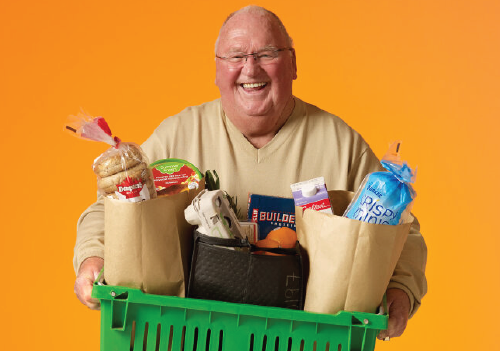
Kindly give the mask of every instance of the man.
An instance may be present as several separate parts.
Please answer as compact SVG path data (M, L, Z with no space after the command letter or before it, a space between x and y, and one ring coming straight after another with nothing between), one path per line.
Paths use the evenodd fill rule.
M292 83L297 77L296 55L289 36L280 20L272 13L260 7L248 6L230 15L222 27L216 43L216 82L222 98L199 106L189 108L165 120L142 146L151 161L174 157L188 160L203 170L217 170L221 180L221 188L238 197L244 205L247 193L255 193L290 197L290 184L324 175L329 189L357 190L366 173L382 170L379 162L364 140L339 118L302 101L292 95ZM415 313L426 290L425 270L426 248L417 221L412 229L387 291L387 301L390 314L388 330L380 333L379 338L384 339L402 335L409 316ZM79 299L90 308L98 308L98 302L90 298L92 283L103 265L103 206L101 201L91 206L80 218L74 259L76 274L75 291Z

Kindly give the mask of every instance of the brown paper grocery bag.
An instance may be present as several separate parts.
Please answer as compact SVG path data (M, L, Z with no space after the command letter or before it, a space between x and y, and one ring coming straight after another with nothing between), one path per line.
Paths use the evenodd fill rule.
M309 275L306 289L305 310L320 313L334 314L341 310L367 312L374 313L380 304L400 255L410 229L411 222L395 226L368 223L341 217L353 197L353 193L345 191L328 191L335 215L327 214L308 209L304 210L300 207L296 207L296 225L298 238L307 255L309 263Z
M105 198L105 242L104 275L107 284L123 286L140 289L148 293L166 295L172 295L184 297L192 249L192 239L193 227L187 223L184 217L184 209L191 203L193 199L203 188L203 184L196 190L158 198L136 203L126 202Z

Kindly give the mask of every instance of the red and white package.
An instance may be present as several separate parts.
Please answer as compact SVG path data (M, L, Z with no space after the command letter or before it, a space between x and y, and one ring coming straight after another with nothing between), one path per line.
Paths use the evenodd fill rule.
M111 131L106 121L101 117L94 117L81 113L76 116L70 116L69 120L65 128L77 137L90 140L104 142L112 146L96 159L93 164L93 170L97 177L98 193L104 196L120 200L131 202L137 202L157 197L156 191L151 170L148 166L149 162L139 145L129 142L123 142L117 137L112 135Z
M329 214L333 214L331 205L325 183L324 176L293 184L291 184L292 193L296 207L297 205L305 209L310 209Z

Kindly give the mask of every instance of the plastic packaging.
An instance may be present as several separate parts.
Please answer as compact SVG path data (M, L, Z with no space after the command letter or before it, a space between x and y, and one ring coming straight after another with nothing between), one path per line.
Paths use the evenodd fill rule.
M100 156L94 160L93 166L93 170L97 177L98 193L104 196L130 202L137 202L157 197L151 170L147 167L149 163L146 156L141 149L139 145L129 142L123 142L117 137L112 135L111 131L106 121L101 117L93 117L81 112L76 116L70 116L67 124L65 128L74 135L80 138L96 141L104 142L112 146Z
M158 196L171 195L184 191L195 189L199 188L199 183L203 177L203 176L197 167L185 160L171 158L173 159L167 159L159 160L151 164L150 167L152 170L154 182Z
M388 170L388 172L377 172L371 173L366 176L350 204L344 213L344 217L371 223L380 224L396 225L407 222L410 216L410 213L416 193L412 185L415 181L417 171L413 171L406 162L401 160L399 150L401 142L398 141L392 144L381 162L382 166Z

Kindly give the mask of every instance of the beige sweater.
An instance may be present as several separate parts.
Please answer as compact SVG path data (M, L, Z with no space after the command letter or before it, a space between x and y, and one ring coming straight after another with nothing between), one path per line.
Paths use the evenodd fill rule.
M296 105L292 115L272 140L262 148L256 149L225 116L219 99L202 105L188 108L176 115L165 119L142 146L150 161L168 158L178 158L187 160L197 166L201 171L216 170L220 178L221 188L231 195L236 195L242 213L246 213L248 193L291 197L290 184L322 176L324 176L328 190L343 190L356 191L367 173L382 170L379 161L362 137L339 118L295 98ZM410 234L389 286L404 289L410 297L413 314L420 305L420 300L426 292L425 266L426 262L426 246L416 221ZM79 220L74 260L75 271L84 259L91 256L103 257L103 202L99 201L87 208Z

